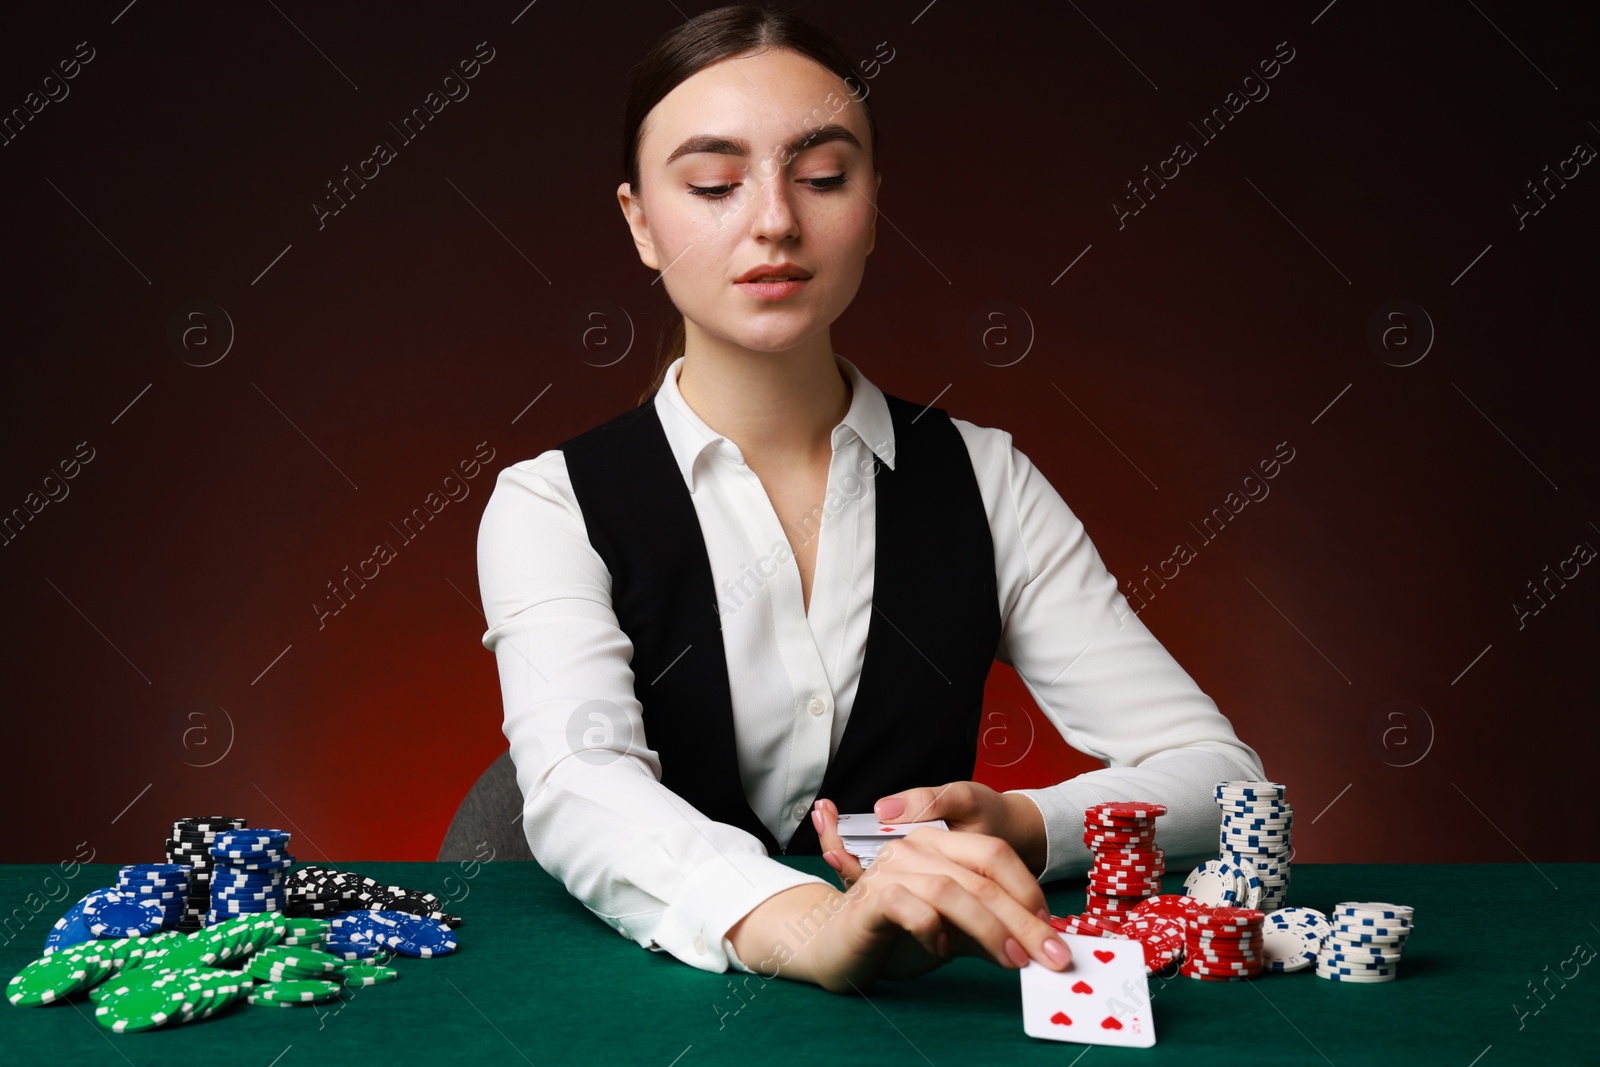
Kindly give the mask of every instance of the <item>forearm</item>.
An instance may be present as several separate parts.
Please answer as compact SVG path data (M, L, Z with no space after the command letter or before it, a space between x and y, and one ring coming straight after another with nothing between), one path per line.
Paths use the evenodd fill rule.
M845 893L831 885L805 884L786 889L766 899L732 927L726 935L745 966L767 978L780 977L815 983L817 979L808 945L821 929L846 904Z

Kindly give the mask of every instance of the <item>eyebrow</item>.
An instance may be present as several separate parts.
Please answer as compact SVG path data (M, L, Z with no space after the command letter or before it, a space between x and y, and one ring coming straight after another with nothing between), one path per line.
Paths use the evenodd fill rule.
M715 135L696 135L685 140L667 157L666 164L670 164L681 156L697 153L708 153L735 156L750 156L750 145L745 139ZM858 149L862 148L858 138L846 127L837 123L829 123L793 139L781 147L791 156L809 148L832 142L844 142Z

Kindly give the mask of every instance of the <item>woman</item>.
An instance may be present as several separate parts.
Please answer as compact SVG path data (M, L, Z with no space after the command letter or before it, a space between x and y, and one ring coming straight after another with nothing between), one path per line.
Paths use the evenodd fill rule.
M746 5L705 12L668 35L641 62L627 102L620 204L642 263L657 271L683 322L655 389L637 408L501 473L479 529L480 583L505 698L505 729L525 801L524 829L536 858L594 913L640 944L707 970L760 970L842 991L928 972L957 954L1062 970L1069 956L1051 928L1039 882L1084 869L1083 808L1112 798L1166 802L1162 841L1176 857L1215 853L1218 816L1210 790L1216 781L1264 776L1257 756L1131 611L1075 516L1007 435L883 393L832 349L829 328L854 297L876 237L878 131L846 57L826 35L796 17ZM1015 666L1064 738L1108 767L1044 789L999 793L969 780L984 678L994 658ZM863 871L837 835L838 811L875 811L885 822L943 819L951 829L917 828ZM789 868L772 855L821 851L847 888Z

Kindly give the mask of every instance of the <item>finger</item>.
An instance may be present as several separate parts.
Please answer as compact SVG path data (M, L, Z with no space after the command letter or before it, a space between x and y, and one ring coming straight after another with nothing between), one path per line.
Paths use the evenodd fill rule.
M1008 925L987 902L963 886L958 878L942 873L901 874L899 882L934 907L957 935L952 937L952 950L962 954L983 955L1005 969L1018 969L1027 963L1028 954L1019 944ZM1008 949L1008 942L1022 956L1019 962Z
M884 823L960 819L970 814L965 807L967 799L960 787L965 784L957 782L935 788L918 787L902 791L880 799L874 807L874 815Z
M1048 922L1048 908L1037 882L1004 839L981 834L958 834L916 830L903 840L915 841L919 850L931 845L933 851L951 862L951 869L943 874L953 879L994 916L1016 943L1016 950L1053 970L1063 969L1071 959L1069 951ZM1006 948L1003 937L999 947Z
M1014 850L1004 839L989 834L944 832L929 828L914 830L902 840L931 845L938 853L962 867L981 875L998 885L1034 918L1039 909L1047 907L1047 902L1038 881Z
M929 955L941 960L947 960L953 957L952 943L944 919L936 907L902 884L888 884L880 891L863 899L872 901L867 912L869 918L874 912L881 917L876 926L891 925L908 932Z
M820 848L829 864L840 876L846 889L862 876L864 869L855 856L847 851L837 828L838 811L831 801L819 799L814 805L811 818L818 835Z

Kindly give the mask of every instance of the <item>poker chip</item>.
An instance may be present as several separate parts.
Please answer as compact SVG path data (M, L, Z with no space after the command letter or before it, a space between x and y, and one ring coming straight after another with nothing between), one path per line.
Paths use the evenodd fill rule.
M1167 806L1158 803L1124 802L1104 802L1086 809L1086 817L1101 815L1140 820L1152 820L1167 813Z
M341 986L333 981L318 979L302 979L273 982L258 986L248 995L249 1004L265 1004L281 1006L318 1003L337 998L341 991Z
M1202 907L1193 897L1179 894L1157 894L1141 902L1130 911L1134 915L1149 914L1160 915L1186 922Z
M1234 905L1241 901L1244 888L1240 882L1236 868L1222 860L1208 860L1196 867L1185 879L1184 888L1186 893L1206 906Z
M113 968L109 963L92 960L74 959L62 955L41 958L28 964L7 983L7 998L11 1004L18 1006L37 1006L52 1003L86 989L104 979Z
M1146 914L1131 917L1124 921L1119 932L1128 937L1141 942L1144 948L1147 973L1152 974L1165 969L1184 957L1186 944L1186 923L1181 919L1152 914Z
M99 890L94 890L76 903L59 919L53 925L51 931L47 934L43 950L47 954L95 939L95 934L90 930L88 922L84 917L84 905L88 897L101 892L108 891L110 887Z
M400 976L399 970L381 965L358 964L345 968L340 972L339 980L346 988L357 988L383 984L397 980Z
M1331 929L1326 916L1317 910L1305 908L1287 908L1267 914L1264 926L1263 946L1265 957L1264 969L1276 973L1287 973L1306 969L1316 962L1320 950Z
M1089 936L1105 936L1117 933L1117 928L1111 924L1092 916L1082 914L1062 917L1052 916L1049 923L1059 932Z
M117 890L107 890L88 895L82 903L82 916L94 937L116 938L153 933L160 928L165 918L165 914L159 902L140 898Z

